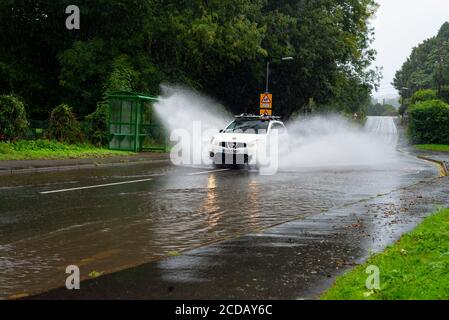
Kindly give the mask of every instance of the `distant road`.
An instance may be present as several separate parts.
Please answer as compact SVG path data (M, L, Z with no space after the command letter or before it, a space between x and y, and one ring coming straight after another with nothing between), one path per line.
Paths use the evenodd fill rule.
M393 117L369 116L364 127L365 131L376 134L376 135L385 137L385 138L389 144L396 145L398 138L398 131Z
M366 131L383 133L386 134L397 135L397 128L394 122L394 118L392 117L368 116L366 121L365 128Z

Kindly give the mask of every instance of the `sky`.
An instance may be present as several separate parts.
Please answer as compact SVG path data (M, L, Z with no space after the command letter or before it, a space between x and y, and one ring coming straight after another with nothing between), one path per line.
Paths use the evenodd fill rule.
M426 39L436 35L439 29L444 22L449 21L449 0L376 0L380 6L371 25L375 28L375 39L373 46L377 51L377 59L375 65L383 68L383 78L378 92L373 95L377 98L382 98L397 95L397 92L391 84L397 70L399 70L410 54L413 48Z

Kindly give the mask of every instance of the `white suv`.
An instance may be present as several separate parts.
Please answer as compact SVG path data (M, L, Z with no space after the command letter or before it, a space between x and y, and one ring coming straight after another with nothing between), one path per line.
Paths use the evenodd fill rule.
M278 138L276 142L278 144L276 150L279 151L288 150L289 143L289 139L287 130L280 118L272 116L259 116L242 114L229 124L222 130L212 138L211 143L210 157L215 165L237 165L254 164L259 167L258 151L264 146L270 145L270 137L275 137L274 133L276 133Z

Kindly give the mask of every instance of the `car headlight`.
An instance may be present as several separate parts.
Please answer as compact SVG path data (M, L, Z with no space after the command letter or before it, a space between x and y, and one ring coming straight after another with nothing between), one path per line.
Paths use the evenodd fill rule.
M215 146L219 146L219 140L218 140L214 138L211 139L211 144Z
M256 141L252 142L251 142L247 144L247 147L250 148L256 148L258 144L258 142Z

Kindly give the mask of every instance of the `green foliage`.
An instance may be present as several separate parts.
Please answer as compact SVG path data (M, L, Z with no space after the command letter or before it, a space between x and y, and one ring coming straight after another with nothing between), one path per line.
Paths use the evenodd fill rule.
M80 124L73 113L71 108L65 104L61 104L52 110L49 120L48 137L52 139L56 140L60 142L75 143L82 141L81 127Z
M0 142L0 160L21 160L44 159L56 159L79 158L98 158L114 156L122 156L133 155L133 153L127 152L107 150L108 149L97 148L88 144L69 144L47 140L23 140L12 143L8 142Z
M449 85L444 85L446 86L442 86L440 90L439 98L447 103L449 103Z
M14 140L23 136L28 127L29 124L27 120L25 106L21 98L13 95L0 95L0 141L7 140Z
M378 103L376 104L371 104L368 106L367 113L368 116L393 116L398 114L398 112L392 105L386 104L382 104Z
M139 75L139 74L132 65L131 60L128 55L120 55L113 61L112 66L112 70L107 78L103 89L106 94L116 91L137 91L136 85Z
M332 288L326 292L320 299L327 300L398 300L423 299L428 300L446 299L449 291L449 280L447 276L449 261L449 210L442 210L429 217L413 231L403 236L398 242L381 253L371 258L367 262L342 276L338 278ZM368 291L365 284L368 276L366 270L369 265L378 266L380 273L380 290Z
M106 78L108 73L108 54L105 53L106 45L102 39L94 38L87 41L76 41L71 48L58 54L58 59L61 66L61 72L59 76L60 81L59 84L66 94L65 98L71 105L75 106L74 110L81 115L85 115L89 110L91 105L95 105L102 93L102 85Z
M36 0L32 6L21 0L10 0L0 5L0 42L9 44L0 48L0 92L22 92L33 119L44 119L53 107L65 101L79 118L94 112L107 93L116 90L130 90L158 95L161 83L183 84L203 91L221 101L235 112L255 112L257 108L258 94L264 91L265 67L268 60L272 61L270 88L276 98L274 106L276 113L287 117L304 109L310 99L316 101L317 109L324 105L332 109L348 113L357 112L363 115L371 90L376 86L378 73L369 69L375 53L369 46L373 38L369 22L376 9L375 0L326 0L306 1L300 0L278 1L254 0L168 1L146 0L80 0L76 3L82 10L82 28L76 32L64 29L65 14L63 8L71 3L67 0L55 1ZM293 61L278 63L277 58L288 55L295 57Z
M430 100L434 100L438 99L437 93L436 90L430 89L423 89L415 92L410 99L409 103L413 105L417 103L426 101Z
M420 102L410 107L409 112L410 118L408 131L413 143L418 144L449 144L449 105L440 100L427 100L429 101Z
M95 112L86 117L86 119L90 125L88 135L89 141L93 144L97 146L106 146L109 140L108 119L108 106L107 101L99 103Z
M107 95L116 91L136 91L136 84L140 76L133 66L130 58L126 55L120 55L112 62L112 69L105 81L103 89L103 99L97 103L97 107L95 111L86 117L86 119L89 124L88 137L90 142L97 146L106 146L109 140L108 119L108 106Z
M415 149L416 148L420 150L431 151L445 152L449 152L449 145L433 144L422 144L418 145L415 145Z
M397 73L393 82L394 86L400 93L403 98L410 98L414 92L423 89L435 89L441 92L441 88L449 84L449 42L447 41L449 32L449 23L447 22L442 25L439 32L436 36L426 40L414 48L410 56Z
M9 155L14 152L13 151L13 150L10 143L8 142L0 142L0 155Z
M384 112L380 115L383 116L396 116L398 115L398 111L394 106L386 104L385 106L384 104Z

